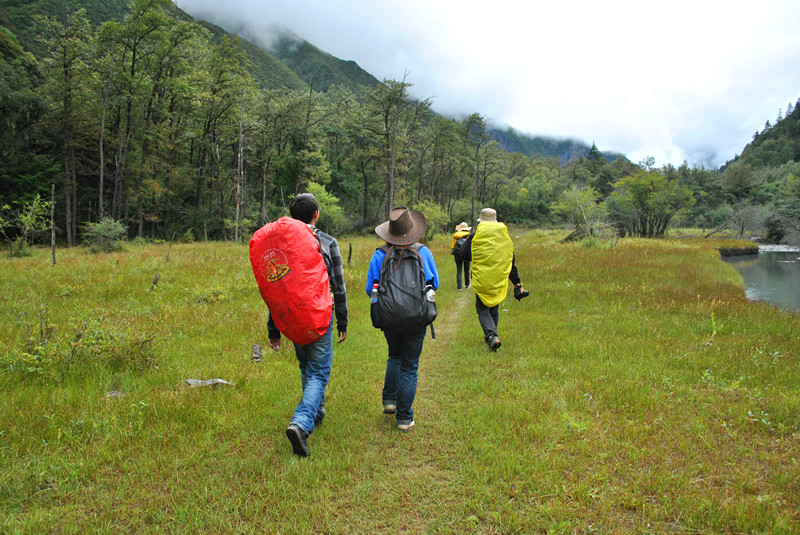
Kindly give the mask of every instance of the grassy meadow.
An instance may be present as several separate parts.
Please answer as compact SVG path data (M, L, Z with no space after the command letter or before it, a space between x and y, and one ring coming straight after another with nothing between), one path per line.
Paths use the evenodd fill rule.
M565 533L800 533L800 317L745 299L740 276L699 240L626 240L594 247L559 243L559 233L512 230L520 275L531 296L519 303L511 297L500 307L500 351L491 354L483 342L471 290L457 292L448 236L431 243L441 275L435 340L427 338L420 362L415 430L403 435L380 409L386 348L381 332L371 328L364 285L366 267L378 238L340 238L351 310L347 341L334 347L334 367L327 393L327 419L310 437L311 457L295 458L284 431L302 390L291 343L274 352L266 345L266 310L255 285L245 244L132 245L119 254L90 254L82 248L58 251L54 267L47 249L23 259L0 257L0 532L7 533ZM186 378L228 380L232 386L188 388ZM250 362L251 344L263 346L263 361Z

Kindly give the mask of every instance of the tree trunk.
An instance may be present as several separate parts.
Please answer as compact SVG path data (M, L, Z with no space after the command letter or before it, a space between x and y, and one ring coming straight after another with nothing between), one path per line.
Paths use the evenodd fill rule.
M72 207L73 205L71 197L72 188L70 187L71 177L69 166L70 166L69 160L65 149L65 153L62 158L62 163L64 172L65 200L65 227L67 244L68 248L73 246L73 240L71 223L72 215Z
M266 209L267 187L268 178L270 167L271 157L268 156L265 160L264 163L262 175L261 194L259 213L259 228L265 225L267 221Z
M55 183L51 183L51 216L50 220L51 234L51 244L52 264L56 266L55 239Z
M113 77L113 58L112 56L108 80L103 92L99 145L99 183L98 206L98 220L104 219L104 170L105 166L104 159L104 138L106 117L111 81Z
M470 220L475 221L476 200L478 185L478 160L480 148L480 144L477 144L475 150L475 157L473 175L472 188L471 211Z
M240 112L239 138L237 156L237 173L235 207L235 226L234 239L236 243L239 243L239 224L240 214L241 194L243 179L243 150L244 138L243 133L244 109L246 90L243 90L242 94Z
M71 196L73 205L71 221L73 241L77 244L77 182L75 161L76 161L74 150L71 150L71 180L70 179L72 191Z

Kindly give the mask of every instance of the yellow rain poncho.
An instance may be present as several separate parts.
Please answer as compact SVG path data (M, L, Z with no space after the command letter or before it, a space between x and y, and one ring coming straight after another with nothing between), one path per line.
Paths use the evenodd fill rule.
M480 299L488 307L498 306L506 297L508 285L508 277L512 268L513 250L513 243L509 236L505 224L499 222L486 221L479 223L472 241L471 249L472 261L472 285Z

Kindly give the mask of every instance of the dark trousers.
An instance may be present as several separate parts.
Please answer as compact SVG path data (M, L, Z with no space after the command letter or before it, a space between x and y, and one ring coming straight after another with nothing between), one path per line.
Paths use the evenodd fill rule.
M480 297L476 293L476 310L478 314L479 321L484 333L484 339L488 342L492 336L498 336L499 312L499 305L492 307L488 307L481 301Z
M462 266L463 268L464 282L467 287L471 286L470 285L470 260L463 261L457 257L455 258L457 273L456 272L457 286L458 289L462 289Z

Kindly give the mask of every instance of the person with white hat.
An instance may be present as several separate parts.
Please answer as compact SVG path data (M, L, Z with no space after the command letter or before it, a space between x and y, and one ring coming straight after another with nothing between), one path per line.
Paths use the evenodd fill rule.
M485 341L492 351L497 351L502 345L498 334L499 306L505 299L507 294L508 279L514 284L514 296L518 301L530 294L523 286L516 267L512 241L508 234L506 225L497 221L497 212L491 208L482 208L475 233L470 235L464 245L461 256L472 261L472 286L476 293L476 309L483 332Z
M462 222L456 226L456 231L452 235L451 253L454 257L456 265L456 279L458 291L462 291L462 268L463 270L463 278L466 288L470 288L470 260L465 261L460 254L466 241L466 238L470 235L471 228L466 222Z

